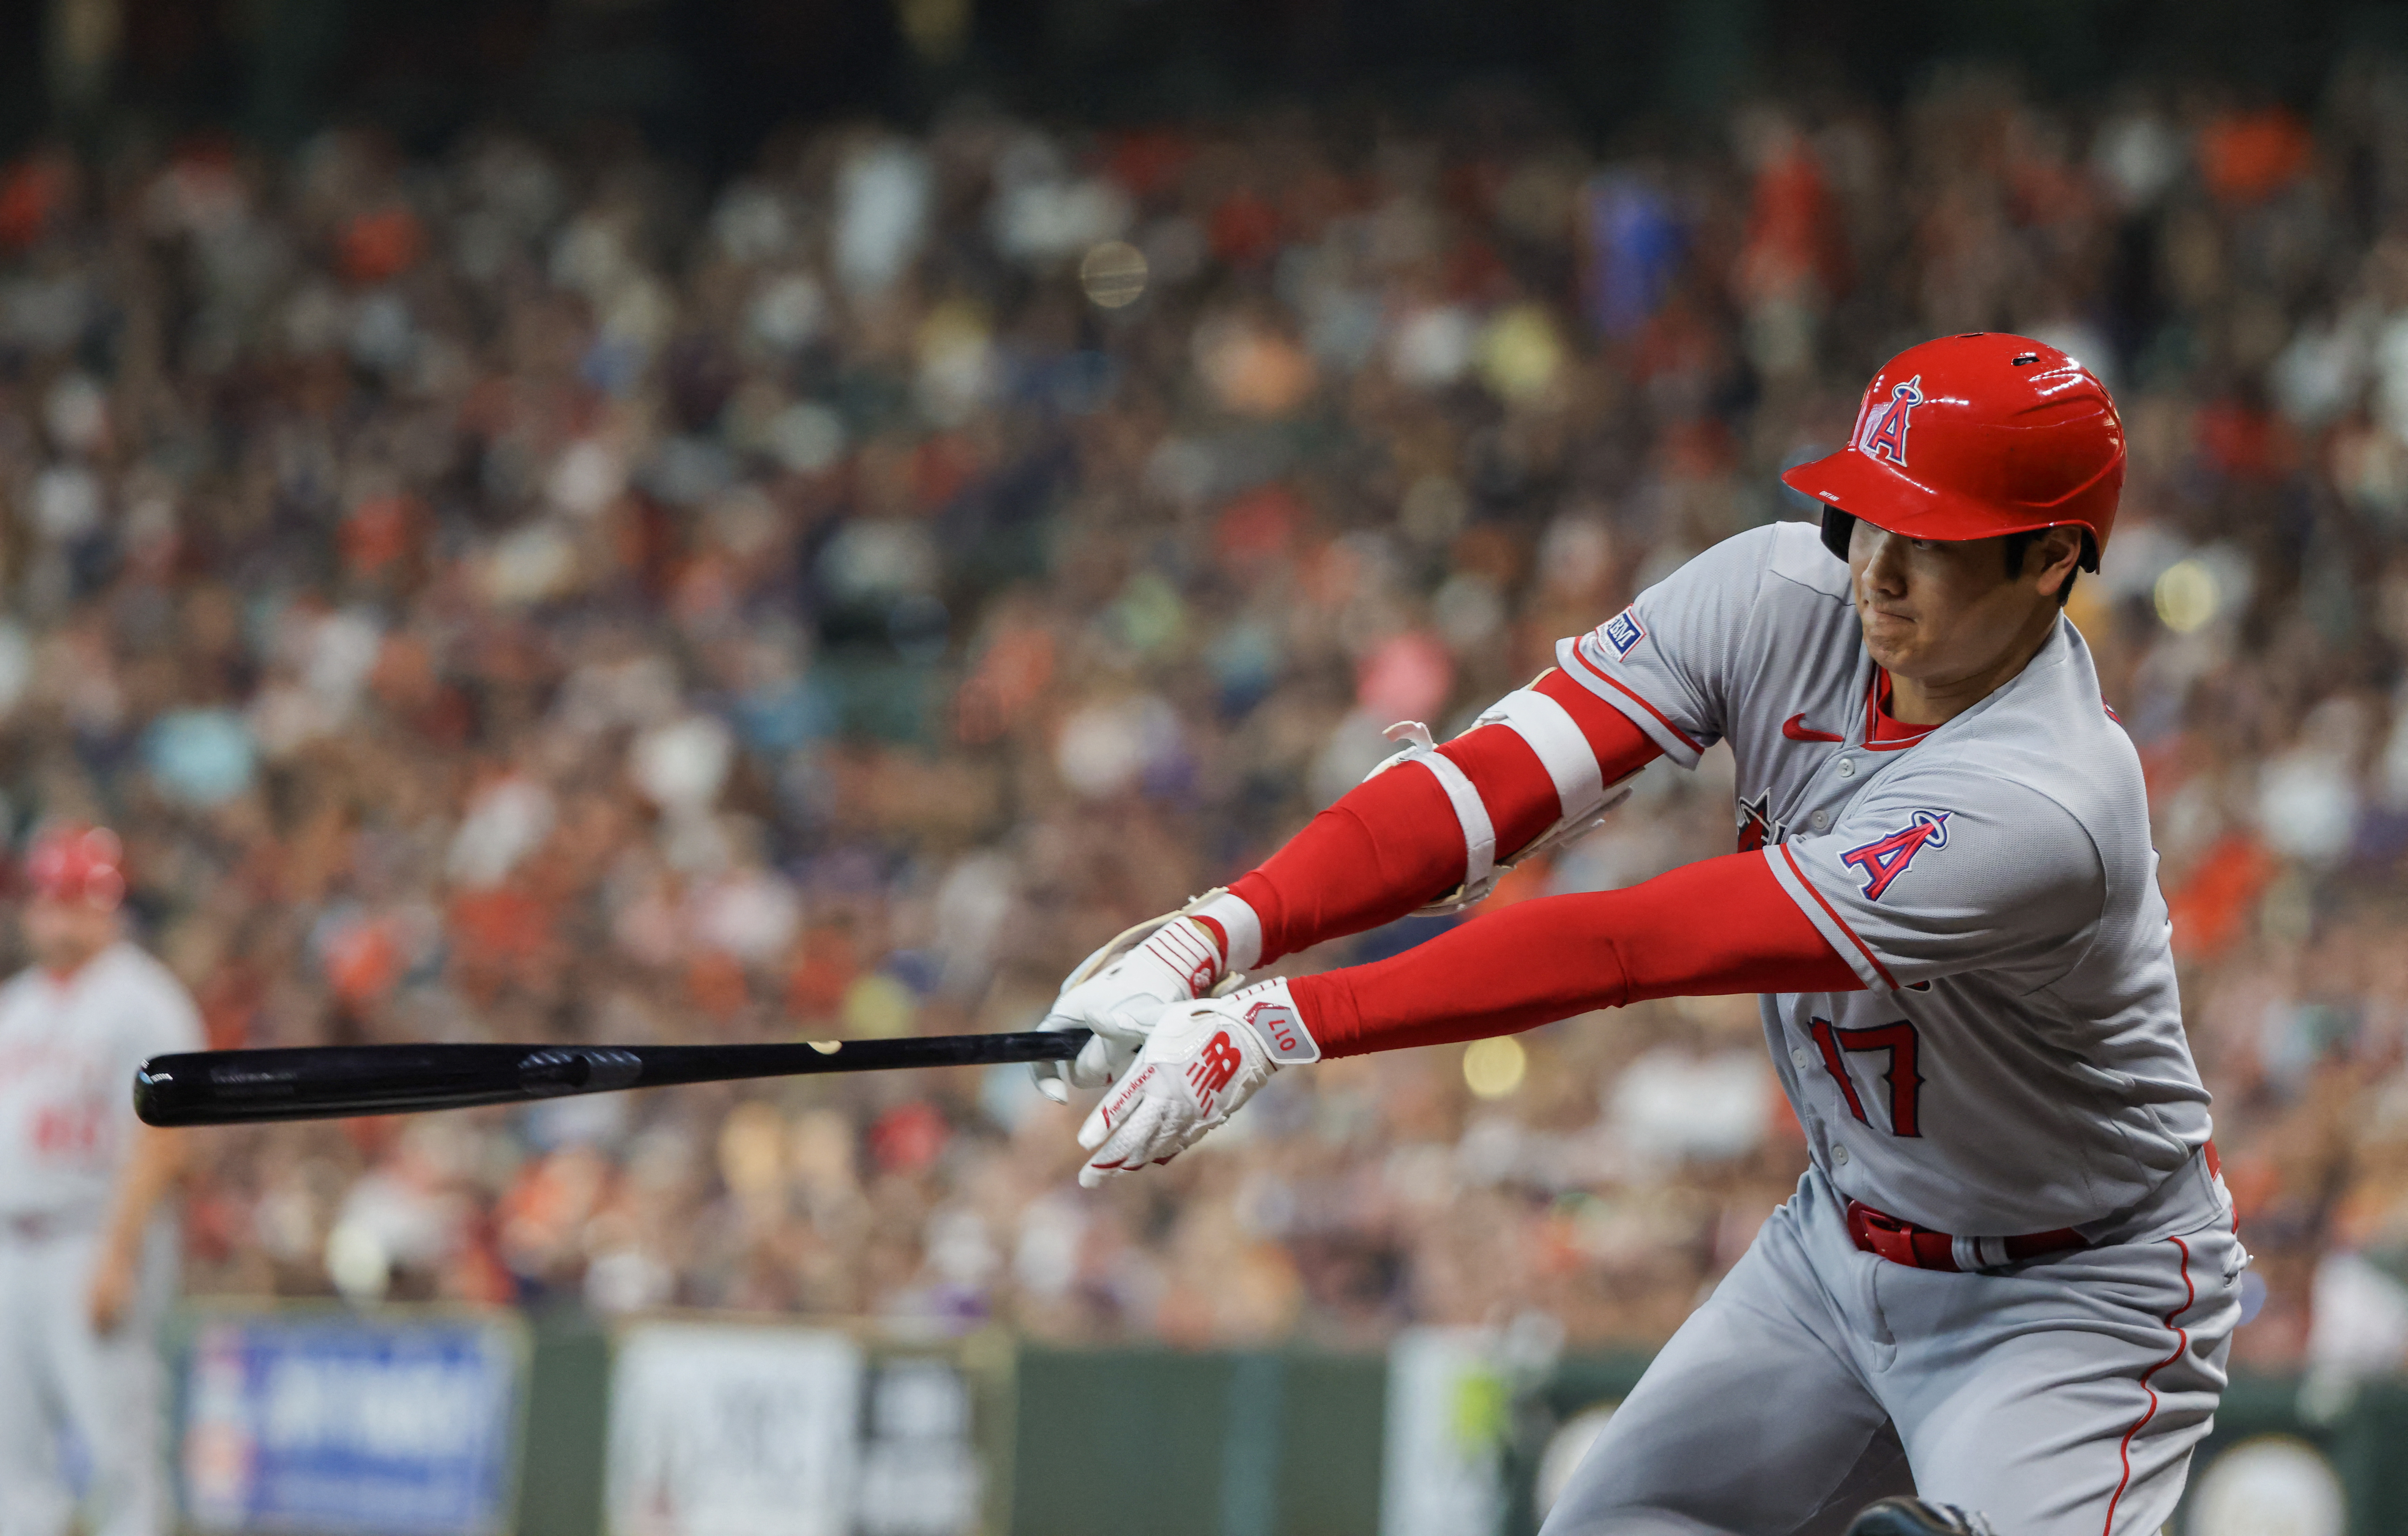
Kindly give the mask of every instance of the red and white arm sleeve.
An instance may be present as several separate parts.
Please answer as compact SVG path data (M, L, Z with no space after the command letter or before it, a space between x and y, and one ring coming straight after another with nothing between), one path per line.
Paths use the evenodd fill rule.
M1506 696L1483 725L1423 756L1370 778L1325 811L1269 859L1193 914L1219 935L1229 969L1248 969L1327 939L1380 926L1485 875L1493 863L1528 846L1564 816L1595 807L1605 793L1661 753L1626 716L1563 674L1551 671L1529 688Z
M1387 961L1292 980L1286 985L1324 1058L1512 1033L1584 1012L1656 998L1747 993L1839 993L1863 990L1865 984L1784 892L1760 856L1744 853L1698 862L1624 890L1533 899L1473 920Z

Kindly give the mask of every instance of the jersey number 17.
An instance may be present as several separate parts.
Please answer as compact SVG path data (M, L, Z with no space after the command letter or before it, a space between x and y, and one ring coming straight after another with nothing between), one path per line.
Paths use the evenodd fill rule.
M1842 1054L1886 1051L1890 1059L1882 1078L1889 1089L1889 1118L1892 1134L1902 1137L1919 1137L1918 1097L1924 1079L1917 1070L1917 1035L1913 1023L1903 1020L1870 1028L1838 1029L1829 1021L1817 1017L1811 1021L1811 1031L1828 1070L1838 1084L1851 1113L1861 1123L1871 1125Z

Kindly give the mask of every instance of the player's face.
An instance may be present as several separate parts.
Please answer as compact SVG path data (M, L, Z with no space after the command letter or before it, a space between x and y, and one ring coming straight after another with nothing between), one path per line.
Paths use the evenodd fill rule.
M116 912L79 901L65 901L38 897L26 905L23 921L26 940L37 963L51 969L65 970L77 968L113 941L119 929Z
M2003 538L1953 542L1904 538L1858 519L1849 541L1852 590L1869 653L1894 676L1937 685L1981 677L2011 659L2019 666L2057 617L2056 593L2071 574L2079 552L2079 533L2052 529L2026 553L2022 573L2008 575Z

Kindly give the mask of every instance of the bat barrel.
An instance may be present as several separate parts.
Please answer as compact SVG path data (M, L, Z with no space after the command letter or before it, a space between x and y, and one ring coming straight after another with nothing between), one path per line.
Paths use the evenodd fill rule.
M135 1077L134 1103L141 1120L161 1127L263 1122L454 1109L646 1086L834 1072L1068 1059L1090 1038L1085 1029L863 1041L680 1046L564 1046L520 1044L434 1044L286 1048L166 1055L147 1060Z
M136 1112L145 1122L161 1127L340 1116L474 1106L583 1090L578 1068L567 1062L539 1061L524 1075L521 1064L553 1053L515 1045L400 1045L277 1049L168 1055L150 1059L135 1076Z

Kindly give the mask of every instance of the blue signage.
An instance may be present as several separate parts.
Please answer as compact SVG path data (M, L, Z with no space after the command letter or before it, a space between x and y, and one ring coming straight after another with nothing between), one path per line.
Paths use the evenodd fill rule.
M198 1325L185 1376L179 1442L185 1511L191 1525L205 1530L310 1530L378 1536L488 1536L510 1526L522 1354L507 1326L471 1320L278 1316L207 1317Z

